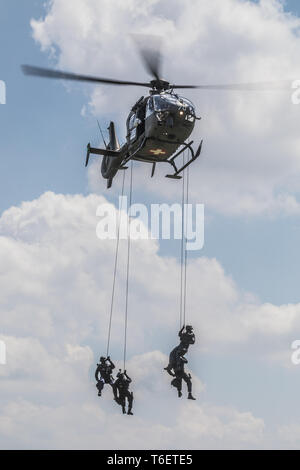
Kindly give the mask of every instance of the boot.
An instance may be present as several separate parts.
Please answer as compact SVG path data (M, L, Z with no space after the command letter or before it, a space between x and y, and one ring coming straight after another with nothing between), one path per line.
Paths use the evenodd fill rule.
M169 369L169 366L165 367L164 370L166 370L170 376L171 375L173 378L175 375L175 373L174 375L172 371L170 367Z
M178 390L178 397L182 397L182 392Z
M126 414L126 412L125 407L122 407L122 413L125 414Z
M190 393L189 391L188 397L188 399L195 400L196 400L192 395L191 391Z
M131 410L130 408L127 413L129 415L133 415L132 411Z

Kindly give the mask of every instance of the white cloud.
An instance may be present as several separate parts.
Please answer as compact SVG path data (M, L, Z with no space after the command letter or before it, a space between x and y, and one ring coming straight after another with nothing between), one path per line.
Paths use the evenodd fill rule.
M297 78L300 72L299 55L299 19L283 11L282 3L278 0L264 0L257 4L236 0L187 1L137 0L118 1L98 0L77 0L71 3L66 0L53 0L49 6L44 18L32 20L33 36L45 51L55 49L58 67L103 76L145 80L146 74L143 70L129 35L132 31L159 34L165 38L165 54L164 75L172 81L189 83L242 82L288 78ZM279 214L298 214L300 206L296 196L299 191L299 153L300 145L298 127L299 107L291 104L291 93L271 92L260 93L192 92L188 93L197 106L198 113L204 117L194 134L196 141L204 136L203 159L193 165L192 197L221 213L238 215ZM124 137L126 112L144 90L140 89L98 86L88 88L90 107L103 120L116 119ZM178 186L169 181L162 185L159 177L146 185L144 180L149 171L143 166L139 173L140 189L173 198L178 193ZM168 171L164 168L162 175Z
M291 424L279 426L277 430L279 439L282 443L280 447L281 448L294 449L298 449L299 444L300 432L300 425L297 423L293 423Z
M48 192L35 200L7 210L0 219L1 293L0 302L2 339L7 344L7 365L0 368L1 392L0 444L5 448L100 448L192 448L232 448L258 447L264 439L264 421L250 410L239 411L235 406L222 407L201 401L204 384L200 381L201 367L197 362L203 350L224 356L238 345L242 355L246 347L263 357L276 352L278 340L285 341L289 334L299 328L299 305L276 306L270 304L262 305L250 295L241 293L216 260L202 257L190 262L188 271L190 291L188 307L188 321L194 325L198 341L189 354L196 404L189 403L185 398L178 400L175 390L170 386L170 377L163 371L169 350L175 346L179 318L177 292L180 276L179 266L173 258L160 258L156 241L132 241L132 267L130 281L128 347L128 371L134 380L135 416L132 421L120 415L120 410L111 399L111 391L107 388L101 400L96 396L93 374L97 354L105 353L115 242L98 240L95 233L97 221L96 212L98 204L107 203L101 196L63 196ZM118 368L122 366L124 316L124 296L126 244L121 243L117 295L113 320L111 352ZM104 430L99 443L99 428ZM260 337L263 345L257 345Z
M9 361L18 365L14 375L11 367L3 370L2 379L4 385L0 409L1 415L0 424L1 448L30 448L57 449L74 448L78 449L95 448L114 449L143 448L194 448L214 446L224 448L256 445L263 434L264 428L263 420L255 417L249 412L240 412L233 408L214 407L200 402L190 403L184 399L178 400L174 390L169 390L167 380L162 374L161 369L167 358L158 351L135 357L128 363L128 367L134 377L133 387L135 398L134 406L135 418L121 415L119 407L112 401L112 392L108 387L104 390L102 399L97 398L93 384L84 376L93 359L88 351L72 356L72 361L68 360L69 356L61 357L50 357L44 349L33 340L22 341L11 338L5 338L11 352ZM194 386L200 400L201 383L194 377ZM170 395L166 408L166 395Z
M37 199L5 211L0 219L0 251L2 260L0 274L2 284L1 307L7 313L2 321L7 333L19 331L29 337L33 328L38 337L50 342L57 333L56 322L60 325L60 334L64 336L64 341L77 344L89 337L106 339L106 327L102 325L108 318L115 246L115 240L99 240L96 236L96 227L99 219L96 215L97 206L108 203L104 198L96 195L82 196L65 196L47 192ZM234 281L228 277L217 260L202 257L189 260L188 275L188 295L187 316L203 334L202 347L211 348L216 341L228 344L246 342L252 335L279 336L288 334L300 325L300 306L296 304L278 306L271 304L262 304L250 294L240 292ZM156 240L133 240L132 247L130 309L130 327L138 339L135 347L142 348L151 344L159 348L160 337L151 332L158 325L171 341L172 336L168 332L170 325L176 329L179 321L178 304L178 288L180 281L180 268L175 259L158 256L159 245ZM117 339L121 340L124 315L125 264L127 252L125 240L120 242L120 255L115 314ZM17 321L22 314L23 322L18 326ZM150 335L145 335L145 328L150 331ZM141 309L144 313L141 323Z

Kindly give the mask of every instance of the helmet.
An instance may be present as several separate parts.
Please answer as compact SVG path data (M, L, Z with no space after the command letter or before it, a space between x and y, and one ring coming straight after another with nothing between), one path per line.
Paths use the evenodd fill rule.
M190 325L187 325L186 327L186 331L192 331L193 329L194 328Z
M106 358L102 356L101 358L100 356L100 362L105 362L106 360Z

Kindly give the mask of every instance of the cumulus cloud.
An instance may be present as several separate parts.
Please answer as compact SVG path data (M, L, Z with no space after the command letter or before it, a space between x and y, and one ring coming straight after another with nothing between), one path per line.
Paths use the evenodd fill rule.
M167 363L167 354L175 345L179 319L177 289L180 279L179 266L175 259L162 257L158 254L159 246L155 240L133 240L130 282L127 368L133 379L136 415L131 422L125 421L117 406L111 399L111 391L107 388L100 402L96 394L93 373L98 354L105 354L115 246L115 240L100 240L96 237L97 211L98 204L109 204L102 196L60 195L48 192L37 199L9 209L0 217L1 338L7 345L7 366L0 366L1 396L1 418L0 423L1 445L5 448L130 448L199 448L258 447L264 435L265 422L248 409L240 411L234 406L221 406L200 401L206 385L201 381L201 367L197 359L205 352L217 352L223 356L238 346L240 353L247 354L246 347L263 356L277 352L278 341L285 341L289 334L299 327L299 305L280 306L263 304L249 294L242 293L216 260L203 257L190 261L188 271L190 290L187 318L197 330L197 342L188 356L197 403L191 404L184 398L179 401L163 368ZM122 366L123 345L126 242L121 241L116 300L113 319L111 352L118 368Z
M108 205L111 209L109 217L113 218L115 214L114 206L106 201L104 197L95 195L83 196L65 196L47 192L37 199L5 211L0 219L0 248L2 261L0 274L2 282L1 308L7 313L1 322L7 333L19 330L26 336L30 336L33 329L38 337L50 342L57 333L56 322L60 324L60 332L66 342L81 343L88 336L104 340L107 332L102 323L109 309L114 255L116 240L99 240L96 235L96 228L101 218L96 216L99 205ZM204 257L190 259L188 270L188 294L187 315L203 334L202 346L209 348L217 341L226 344L245 342L255 334L278 336L290 333L299 323L300 306L296 304L278 306L271 304L260 304L258 299L250 294L239 291L235 281L227 275L217 260ZM151 332L156 324L169 339L168 331L171 324L176 329L179 319L178 306L180 267L174 258L160 256L157 240L132 240L131 291L129 300L131 313L130 324L136 338L135 347L142 348L151 344L159 348L161 339ZM121 327L124 313L125 265L127 253L127 240L121 240L115 316L117 340L121 340L123 332ZM121 220L124 233L127 216L124 212ZM17 326L17 318L23 317L22 325ZM142 308L144 321L140 321ZM150 333L145 336L145 327Z
M293 424L279 426L277 430L278 436L280 440L282 443L280 447L280 448L287 449L285 448L292 449L298 449L300 434L300 427L298 423L291 423Z
M5 337L10 353L10 366L2 372L1 380L4 386L2 392L0 430L2 448L91 449L97 448L112 449L144 448L183 449L217 447L224 448L257 445L264 433L264 423L262 419L256 418L249 412L240 412L234 408L215 407L201 402L192 404L185 400L177 399L166 378L162 376L161 369L167 358L161 353L156 351L133 357L127 365L135 379L133 386L135 398L134 409L136 416L132 418L122 416L118 407L112 400L112 393L108 386L104 391L100 401L97 397L93 385L84 376L91 363L91 352L78 347L75 355L70 353L70 346L64 357L50 356L41 345L30 339L26 341ZM202 388L200 381L194 378L194 387L199 397ZM169 394L167 408L165 398Z
M77 0L71 3L66 0L54 0L49 3L43 18L31 20L33 35L44 51L50 51L53 64L65 69L111 77L145 80L146 74L141 65L130 37L130 32L158 34L164 38L164 76L172 81L185 83L246 82L290 78L297 78L300 72L299 55L299 19L284 12L282 2L278 0L262 0L258 3L239 0L184 1L136 0L110 2L106 0ZM299 107L291 104L291 92L210 92L191 91L187 93L197 106L197 113L205 118L197 126L194 136L196 141L204 136L203 159L193 165L192 199L204 202L213 210L230 215L299 214L299 151L300 145L298 127ZM123 137L126 113L139 96L139 89L100 86L86 88L90 110L104 120L115 119ZM139 171L140 190L162 195L173 199L178 187L169 181L161 185L161 179L168 169L158 171L157 180L146 186L144 181L149 172L142 166Z

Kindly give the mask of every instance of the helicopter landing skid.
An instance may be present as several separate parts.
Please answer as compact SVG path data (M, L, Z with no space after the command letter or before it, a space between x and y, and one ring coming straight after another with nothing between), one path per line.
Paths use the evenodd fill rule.
M165 161L168 163L173 167L175 171L174 174L166 175L167 178L176 179L180 179L183 177L179 174L186 168L194 161L200 156L202 148L203 140L201 140L200 144L195 154L193 147L192 149L192 143L194 142L186 143L185 143L182 149L174 155L171 159ZM187 149L189 149L191 153L191 157L189 161L179 169L177 167L175 163L175 159L182 153Z

